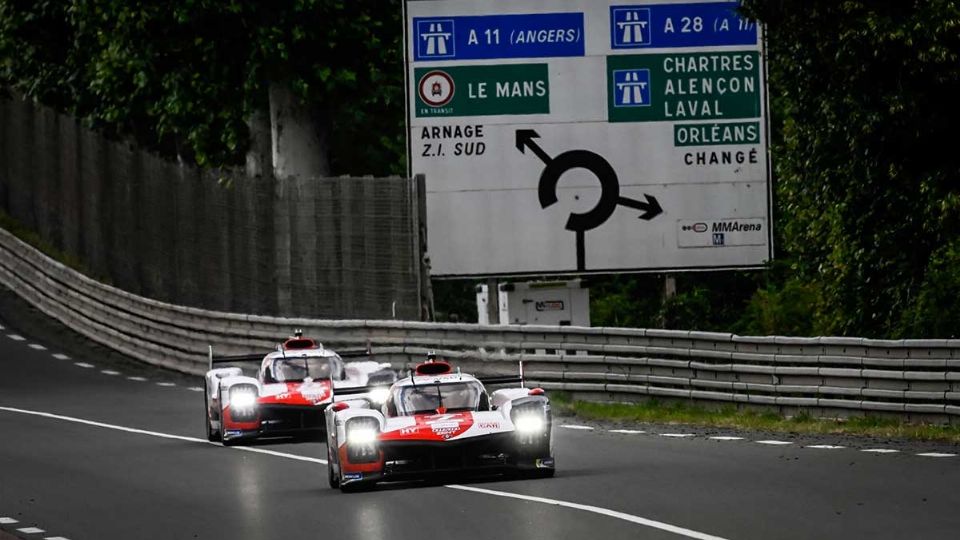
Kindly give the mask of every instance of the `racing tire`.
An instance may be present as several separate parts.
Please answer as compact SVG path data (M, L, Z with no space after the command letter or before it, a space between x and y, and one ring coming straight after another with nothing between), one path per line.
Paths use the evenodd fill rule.
M328 481L330 488L336 489L340 487L340 480L338 475L334 474L334 469L332 453L328 445L327 456L328 454L327 461Z
M205 424L207 435L207 440L211 442L219 442L221 439L221 434L219 430L214 430L212 426L212 421L210 415L210 410L207 391L205 387L204 392Z

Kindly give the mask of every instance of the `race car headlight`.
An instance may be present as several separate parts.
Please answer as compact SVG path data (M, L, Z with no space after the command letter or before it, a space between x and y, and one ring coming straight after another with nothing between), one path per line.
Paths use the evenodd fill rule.
M361 417L348 420L345 427L346 431L347 460L352 463L369 463L379 460L380 454L377 444L380 425L376 418L368 417Z
M389 388L385 387L378 387L371 390L368 395L369 399L372 403L377 405L381 405L388 399L390 392Z
M543 398L525 398L514 403L510 414L515 430L516 437L521 445L528 450L532 450L545 444L549 444L551 427L551 421L549 405Z
M241 389L236 389L231 391L230 396L230 406L236 409L251 409L256 404L257 396L255 392L246 388Z
M348 431L347 436L347 443L353 445L372 445L376 440L377 433L375 429L368 427L356 427Z
M239 385L231 388L229 392L229 405L231 418L236 421L245 422L254 421L257 415L256 408L258 396L258 392L256 386L246 385Z
M543 415L534 413L527 413L518 416L515 420L515 426L518 433L525 435L540 433L544 430L545 426Z

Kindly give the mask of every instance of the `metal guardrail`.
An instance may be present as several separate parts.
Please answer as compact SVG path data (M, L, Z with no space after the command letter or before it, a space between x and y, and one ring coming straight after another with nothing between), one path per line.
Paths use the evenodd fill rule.
M523 359L527 378L549 389L570 391L587 397L626 400L649 396L768 406L789 410L800 408L834 414L867 411L960 421L960 340L881 340L835 337L747 337L724 333L643 329L476 325L395 321L291 319L209 311L161 303L97 282L49 258L7 232L0 229L0 282L43 312L94 341L140 361L198 374L205 370L207 346L212 344L219 354L238 354L270 349L296 327L332 348L372 345L375 355L398 366L420 360L428 349L459 362L465 369L488 375L512 373Z

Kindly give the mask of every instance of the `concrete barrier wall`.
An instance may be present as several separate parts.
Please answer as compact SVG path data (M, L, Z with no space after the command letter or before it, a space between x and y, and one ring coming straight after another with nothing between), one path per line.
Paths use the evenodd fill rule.
M140 297L90 279L50 259L7 232L0 230L0 282L48 315L97 342L139 360L192 373L205 371L207 345L224 355L266 351L297 328L332 348L371 345L375 354L399 367L419 360L431 349L472 371L484 374L515 374L518 361L523 360L527 377L547 389L562 390L597 399L622 400L653 397L778 408L785 411L810 410L831 415L875 413L900 415L907 418L960 421L960 340L881 340L829 337L751 337L722 333L645 329L470 325L379 320L324 320L270 317L211 311L174 305Z

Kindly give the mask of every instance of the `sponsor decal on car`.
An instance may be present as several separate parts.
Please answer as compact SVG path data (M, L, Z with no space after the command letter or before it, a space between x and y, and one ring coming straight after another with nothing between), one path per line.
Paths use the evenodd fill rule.
M544 459L535 459L535 466L538 468L554 468L555 464L555 460L552 458L548 458Z
M343 475L343 479L346 480L361 480L363 476L363 474L359 472L355 473L346 473Z
M478 422L477 426L481 429L501 429L501 422L486 421L484 422Z

